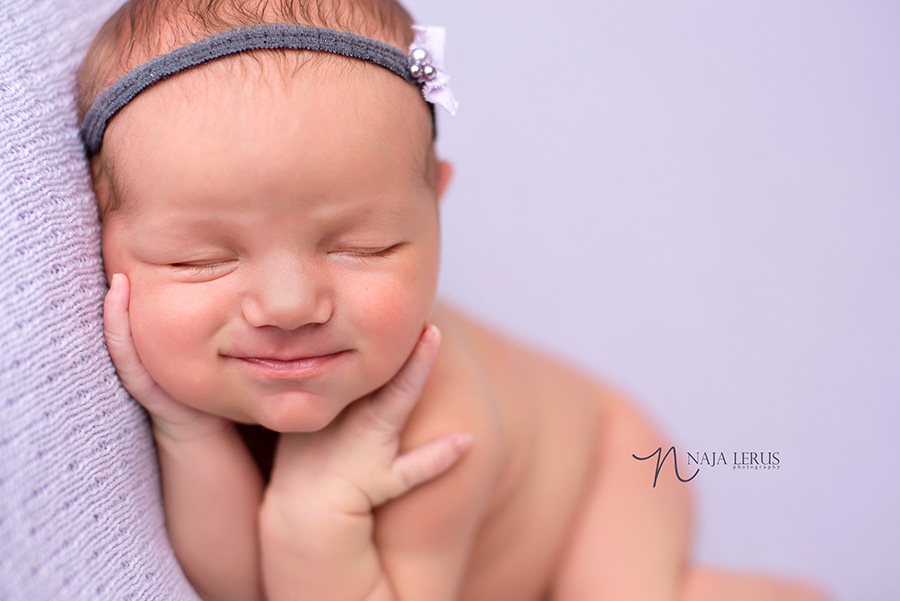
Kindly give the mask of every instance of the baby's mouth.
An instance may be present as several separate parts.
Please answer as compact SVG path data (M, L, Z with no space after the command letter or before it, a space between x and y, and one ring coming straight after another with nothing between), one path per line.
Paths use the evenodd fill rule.
M293 379L316 376L334 367L349 355L350 351L340 351L326 354L307 356L262 356L222 355L227 359L235 361L238 365L256 375L273 379Z

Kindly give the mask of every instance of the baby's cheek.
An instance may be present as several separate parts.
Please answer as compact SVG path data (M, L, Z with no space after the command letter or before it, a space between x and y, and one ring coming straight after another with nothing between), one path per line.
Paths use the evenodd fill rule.
M130 306L132 333L137 351L149 373L162 388L181 401L194 405L202 403L203 393L213 376L211 372L216 354L212 342L218 321L216 317L215 306L200 295L177 293L172 290L162 289L142 291L140 286L135 286Z
M370 344L378 346L377 356L380 370L389 377L395 373L407 359L430 316L434 297L434 291L412 277L400 278L395 277L370 283L366 290L363 317Z

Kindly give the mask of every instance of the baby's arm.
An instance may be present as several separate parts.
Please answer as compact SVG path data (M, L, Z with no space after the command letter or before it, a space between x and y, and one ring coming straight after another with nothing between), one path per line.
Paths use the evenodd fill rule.
M114 275L104 308L104 328L109 351L124 386L149 412L158 451L164 507L169 537L183 570L200 596L206 601L231 600L252 601L263 599L260 574L257 518L262 492L261 476L232 422L183 405L159 388L142 364L132 341L129 320L129 282L124 275Z
M400 435L408 416L419 397L439 343L437 329L432 327L426 330L406 365L384 388L352 404L334 422L318 433L281 435L270 484L267 489L260 517L263 575L268 601L287 599L360 600L434 599L438 597L421 597L396 587L384 565L383 558L375 542L373 509L404 494L417 485L434 478L455 464L468 448L471 438L461 434L449 434L401 454Z
M673 601L680 598L688 557L692 521L689 486L677 480L673 472L673 458L669 456L654 488L655 461L636 461L632 455L645 456L661 447L663 454L672 446L651 424L631 400L612 390L600 388L596 394L601 404L600 426L593 479L569 549L555 584L553 601L576 601L582 599L616 599L622 601Z

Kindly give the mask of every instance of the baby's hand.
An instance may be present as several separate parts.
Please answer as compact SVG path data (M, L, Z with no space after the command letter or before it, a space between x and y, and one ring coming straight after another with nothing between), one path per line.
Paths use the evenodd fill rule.
M194 409L176 400L159 387L140 360L132 338L129 317L130 282L124 274L114 274L104 305L104 332L109 353L124 387L150 414L156 433L165 435L177 440L195 439L220 430L228 422L223 418Z
M299 509L358 515L366 515L374 508L445 472L461 458L471 444L471 436L463 433L451 433L400 454L400 434L421 393L440 344L440 334L436 327L430 326L425 330L407 362L391 381L377 391L354 402L333 422L319 432L302 434L282 433L276 456L272 479L266 494L292 500L291 505Z

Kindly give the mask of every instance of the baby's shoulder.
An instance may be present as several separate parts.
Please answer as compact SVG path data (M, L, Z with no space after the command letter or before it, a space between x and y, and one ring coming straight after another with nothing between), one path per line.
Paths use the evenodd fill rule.
M447 361L441 368L454 374L454 378L471 379L480 383L483 388L497 400L515 397L521 411L523 403L541 405L548 401L560 410L567 402L594 406L601 405L615 393L612 388L595 377L560 359L515 339L447 304L439 304L435 312L435 322L444 334Z
M471 411L490 424L497 442L496 452L503 457L524 457L524 451L553 448L564 442L576 452L585 451L595 436L602 413L615 395L611 388L596 378L569 364L517 340L446 304L440 304L435 312L434 321L444 334L441 360L435 369L435 386L443 389L441 396L449 403L472 403Z

